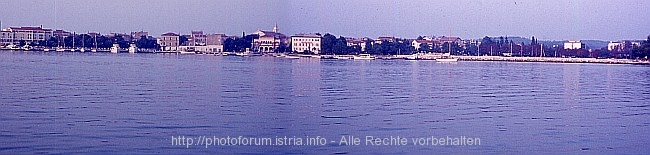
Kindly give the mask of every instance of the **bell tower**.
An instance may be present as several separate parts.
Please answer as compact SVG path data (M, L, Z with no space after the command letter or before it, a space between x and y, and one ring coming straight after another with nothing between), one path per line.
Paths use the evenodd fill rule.
M279 30L277 26L277 23L275 23L273 30L274 33L278 33Z

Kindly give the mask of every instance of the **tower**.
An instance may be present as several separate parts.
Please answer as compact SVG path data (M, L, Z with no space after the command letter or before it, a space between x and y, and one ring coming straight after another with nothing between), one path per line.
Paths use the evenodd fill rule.
M279 30L277 26L277 23L275 23L273 30L274 33L278 33Z

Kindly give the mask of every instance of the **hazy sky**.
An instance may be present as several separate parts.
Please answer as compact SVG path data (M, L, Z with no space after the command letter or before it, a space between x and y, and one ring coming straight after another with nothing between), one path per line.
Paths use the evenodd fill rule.
M310 32L332 33L338 36L366 37L391 36L414 38L420 35L434 35L459 36L463 38L479 38L486 35L493 36L503 35L528 37L533 36L546 40L583 39L617 40L626 39L645 39L650 33L650 1L646 0L538 0L451 0L445 1L423 0L281 0L100 0L0 0L0 18L3 28L10 26L43 26L49 28L62 28L69 31L84 32L91 31L104 33L113 32L126 32L144 30L155 36L168 32L188 33L192 30L202 30L208 33L225 33L231 35L239 35L243 32L250 33L258 29L271 30L274 24L278 24L281 32L290 35L297 33Z

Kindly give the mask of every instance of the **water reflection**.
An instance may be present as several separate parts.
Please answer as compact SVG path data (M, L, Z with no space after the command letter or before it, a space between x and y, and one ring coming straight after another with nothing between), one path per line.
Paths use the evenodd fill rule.
M520 154L532 151L548 154L612 154L644 154L648 152L646 135L650 135L650 106L646 101L650 96L650 77L650 69L645 66L618 65L479 62L437 63L433 61L358 61L324 60L307 58L291 59L268 57L223 57L199 55L117 54L89 53L30 53L1 51L0 56L0 71L7 74L0 75L0 123L4 125L0 132L2 152L34 154L38 153L57 154L85 153L148 154L164 153L275 154L430 154L434 152L449 154ZM291 147L287 146L187 148L169 145L169 136L245 136L249 137L302 136L322 136L334 141L345 135L360 136L403 136L407 137L462 136L482 138L482 146L444 147L401 146L397 147L364 147L331 145Z

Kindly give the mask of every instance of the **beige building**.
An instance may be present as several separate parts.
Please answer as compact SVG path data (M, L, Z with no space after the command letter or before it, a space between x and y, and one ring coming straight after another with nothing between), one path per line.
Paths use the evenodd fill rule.
M306 51L309 51L315 54L319 54L321 51L321 35L317 34L297 34L293 36L291 36L291 39L292 51L300 53L302 53Z
M180 35L179 35L175 33L164 33L166 34L162 34L160 38L157 41L160 46L162 51L175 51L179 50L180 40Z
M252 50L256 52L262 52L266 53L270 52L274 52L278 51L281 47L285 47L287 43L287 38L284 34L280 33L278 28L276 24L273 29L273 31L265 31L259 30L253 33L259 36L259 38L253 40L252 45Z
M224 39L225 38L227 38L228 37L224 34L208 34L206 37L206 44L209 45L223 45Z
M50 29L44 29L41 27L12 27L4 29L0 32L0 43L5 45L10 44L17 44L21 42L30 43L38 42L41 41L45 41L49 39L53 36L53 31Z

